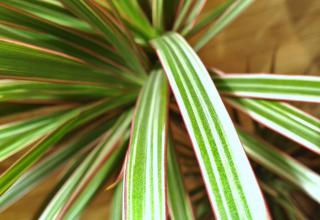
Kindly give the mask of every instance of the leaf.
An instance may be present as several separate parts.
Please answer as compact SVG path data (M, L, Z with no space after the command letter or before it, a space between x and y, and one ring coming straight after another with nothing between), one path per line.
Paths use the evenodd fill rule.
M122 202L123 188L123 181L121 181L116 187L114 191L113 200L112 204L111 215L110 220L121 220L122 218L122 206L123 200Z
M215 83L219 91L225 95L229 95L234 96L266 99L285 100L295 101L312 102L320 102L320 77L314 76L292 75L286 75L260 74L225 74L227 75L215 76L213 78Z
M145 39L150 39L156 36L156 31L152 26L145 15L140 6L138 0L112 0L112 2L117 10L123 18L124 19L143 35Z
M233 2L233 3L225 12L222 16L209 26L208 30L200 37L194 47L195 50L198 51L202 48L215 36L219 33L229 24L242 12L254 1L252 0L237 0Z
M55 130L63 124L69 119L69 112L65 111L64 112L60 112L29 120L25 121L19 123L9 124L9 126L5 126L1 129L0 127L0 162L6 159L17 152L31 145L37 141L41 140L44 136L50 133Z
M315 153L320 154L320 120L311 116L304 112L288 104L275 101L259 100L248 99L242 98L229 98L225 100L236 108L244 112L257 121L263 124L276 132L281 134L290 139L300 144Z
M164 73L160 71L153 71L141 92L137 103L135 116L132 128L128 160L126 164L124 178L124 196L123 219L130 219L166 219L166 213L165 174L165 152L167 127L168 95L168 86Z
M134 72L134 73L143 78L145 77L145 72L141 62L142 58L142 54L141 53L136 46L129 37L131 35L127 31L123 26L120 21L115 19L109 11L94 1L88 0L62 0L63 3L80 17L84 19L91 25L101 33L104 37L117 51L120 56L122 56L123 60Z
M183 22L185 18L186 17L189 10L192 5L192 0L184 0L179 2L179 6L176 14L176 18L174 22L173 29L175 31L179 30L183 24Z
M186 31L182 32L182 34L187 36L188 37L192 36L196 34L200 31L206 26L210 24L214 20L225 12L225 10L235 1L233 0L227 0L222 3L207 13L201 18L199 20L189 32Z
M41 81L82 83L87 84L93 83L98 84L107 84L113 87L117 84L121 83L121 81L112 75L92 68L76 58L54 51L19 42L6 39L0 39L0 48L1 52L0 63L0 77L13 78L39 80ZM33 64L37 63L37 65Z
M169 206L170 216L172 220L190 220L195 219L192 208L189 196L184 185L183 178L178 162L172 141L169 138L168 145L168 202Z
M77 18L63 7L62 5L52 4L52 2L50 2L35 0L22 1L18 0L6 0L5 3L9 4L17 8L20 8L30 13L58 24L61 25L81 30L81 31L92 32L92 30L89 26L89 25L82 21ZM60 4L59 1L58 4Z
M287 155L279 150L260 139L239 129L238 128L238 133L246 151L250 158L251 158L255 161L271 171L286 179L297 186L311 197L320 204L320 176L313 171L296 160Z
M41 215L40 219L76 219L81 212L104 181L116 168L125 152L125 146L123 143L129 137L128 129L132 116L131 112L127 112L120 117L112 128L110 132L105 135L99 143L90 153L68 179L54 196Z
M71 111L65 116L66 118L65 124L64 124L53 132L52 134L48 135L40 141L29 151L19 160L4 173L0 176L0 194L3 194L24 172L42 157L45 152L51 147L62 139L63 137L74 129L99 116L106 112L118 107L125 105L131 102L133 97L128 96L118 97L106 101L102 101L82 108Z
M71 142L68 142L55 151L41 161L25 173L11 186L9 190L4 193L0 198L0 210L4 210L39 185L42 181L53 173L68 161L82 153L83 153L83 150L87 150L94 141L108 129L111 127L111 123L106 123L103 121L104 124L99 123L98 126L91 127L85 129L83 133L82 130L79 135L76 136L71 139Z
M199 1L195 1L193 4L192 10L189 13L189 14L185 20L185 27L181 30L181 34L184 35L190 31L192 29L196 19L199 15L204 6L205 6L206 0L197 0Z
M126 90L119 88L112 88L104 86L96 85L69 84L59 83L51 83L30 81L18 80L0 80L0 102L18 100L28 101L32 102L51 103L62 101L90 101L117 95L123 94Z
M162 31L164 27L164 15L167 15L164 12L165 6L167 6L165 3L164 5L165 1L163 0L152 0L152 18L153 26L157 28L158 30Z
M103 60L112 60L119 63L119 59L114 58L119 58L110 48L105 42L103 42L92 35L89 37L85 34L77 30L66 27L42 18L35 15L27 12L20 8L14 7L11 3L6 0L0 0L0 19L1 23L6 24L6 27L14 27L19 30L27 30L42 34L41 37L43 37L43 35L53 37L57 40L53 43L58 43L61 47L61 44L64 45L63 52L66 48L71 49L78 49L86 54L90 54ZM24 38L26 39L30 38L30 31ZM42 38L37 38L36 42L42 41ZM54 42L47 42L46 40L46 44L50 44ZM66 42L68 44L63 44L62 42Z
M152 43L156 49L160 60L164 68L172 90L175 96L194 148L197 157L212 206L218 219L268 219L268 214L265 207L262 195L240 142L235 129L218 93L205 67L192 49L182 37L177 34L174 33L155 39Z

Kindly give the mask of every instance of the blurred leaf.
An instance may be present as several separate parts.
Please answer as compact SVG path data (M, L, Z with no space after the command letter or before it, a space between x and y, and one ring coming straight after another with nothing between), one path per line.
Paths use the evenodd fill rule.
M128 137L128 130L132 115L131 112L127 112L120 117L112 128L102 139L97 146L90 153L68 179L54 196L41 215L40 219L76 219L85 207L104 181L116 168L124 155L126 149L124 143Z
M123 194L123 181L121 181L116 187L114 191L112 206L111 211L111 215L110 220L121 220L122 218L122 210L123 198L122 200Z
M240 98L227 98L227 102L231 104L231 105L247 114L249 114L252 118L268 127L276 132L281 134L290 139L302 145L315 153L320 154L320 120L311 116L304 112L288 104L275 101L259 100Z
M214 20L225 12L225 10L235 1L233 0L227 0L225 1L207 13L201 18L199 20L190 31L186 30L183 31L182 34L188 36L186 37L192 36L196 34L200 31L206 26L210 24Z
M124 96L122 97L118 97L106 101L102 101L98 103L91 104L91 105L73 110L64 116L65 123L57 129L35 144L31 150L26 153L23 157L12 166L4 173L0 176L0 194L3 194L24 172L42 157L45 152L51 147L58 142L66 135L74 129L103 114L113 109L121 106L131 102L133 97L131 96Z
M88 0L61 0L64 4L78 15L84 19L100 32L111 45L115 48L118 53L122 57L124 61L134 72L136 74L142 77L145 77L145 72L141 62L140 64L141 53L133 42L130 38L130 34L126 30L119 20L116 20L108 10L100 5L94 1Z
M6 77L11 78L28 79L44 81L68 82L89 84L92 83L109 85L113 87L117 84L121 84L121 80L117 79L113 76L104 72L98 71L83 63L77 59L59 52L53 51L43 48L37 47L12 40L0 39L0 48L1 52L0 63L0 75L2 78Z
M184 184L182 175L176 155L172 141L169 138L168 145L168 203L170 214L171 220L191 220L195 219L189 196Z
M320 176L310 169L294 159L274 147L269 145L262 140L255 137L251 134L246 133L242 130L238 130L238 133L247 153L252 159L266 168L277 174L281 177L285 178L305 192L316 201L320 204Z
M242 12L254 1L252 0L235 0L224 13L222 16L217 19L214 23L210 25L208 29L198 40L194 47L195 50L198 51L202 48L214 37L219 33L229 24Z
M98 126L91 127L85 129L85 133L83 132L80 133L81 136L77 135L72 137L71 141L65 144L42 160L37 164L25 173L11 186L9 190L4 193L0 198L0 210L4 210L12 204L21 198L36 187L47 177L53 173L57 170L69 160L83 153L83 149L87 149L94 141L111 127L111 123L105 123L103 120L103 124L98 124Z
M196 54L183 38L179 35L173 33L156 39L152 42L157 51L160 60L164 68L173 92L175 96L188 132L190 136L201 170L211 203L217 217L223 219L267 219L268 216L261 193L234 127L218 93L205 67Z

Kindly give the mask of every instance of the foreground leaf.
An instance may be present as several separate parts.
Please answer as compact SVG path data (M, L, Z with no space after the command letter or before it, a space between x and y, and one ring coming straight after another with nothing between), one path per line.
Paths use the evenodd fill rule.
M165 203L166 199L165 190L165 151L167 127L168 87L164 73L161 71L153 71L140 94L136 109L136 113L132 129L132 134L130 142L129 157L126 165L124 179L124 219L132 220L137 220L166 219L166 207Z
M182 175L176 155L172 141L169 138L168 145L168 205L169 203L170 216L172 220L190 220L195 219L192 208L190 200L188 193L185 188Z
M241 98L229 98L225 100L236 108L251 116L253 118L276 132L281 134L290 139L300 144L315 153L320 154L320 120L311 116L304 112L288 104L274 101L260 100L249 99Z
M226 74L219 76L214 76L213 78L216 85L219 91L225 95L237 96L244 97L268 99L283 100L297 101L308 102L320 102L320 77L314 76L283 75L265 74Z
M159 57L167 75L172 89L175 96L183 118L194 147L212 206L218 219L267 219L268 216L261 193L249 163L236 132L219 95L205 67L192 49L183 38L176 34L171 34L157 39L152 42L157 51Z
M320 176L310 169L294 159L274 147L269 145L262 140L254 137L250 134L246 133L242 130L238 130L238 133L248 155L255 161L271 171L288 180L297 186L304 191L317 202L320 203Z

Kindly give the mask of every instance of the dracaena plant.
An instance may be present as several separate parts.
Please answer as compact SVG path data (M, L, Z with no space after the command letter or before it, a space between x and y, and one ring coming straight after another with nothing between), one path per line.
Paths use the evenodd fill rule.
M95 195L114 189L114 202L111 210L113 219L166 219L185 220L210 218L214 216L218 219L265 219L282 214L289 218L307 218L292 194L297 191L301 192L320 203L320 179L311 162L318 161L316 155L320 153L320 121L284 101L291 101L320 103L320 78L315 76L263 74L228 74L203 64L197 53L202 48L250 4L251 0L226 1L199 17L206 1L202 0L0 0L0 160L12 162L11 166L2 173L0 179L0 210L4 210L35 188L46 178L61 178L36 218L44 219L77 219ZM278 149L232 121L225 106L229 106L253 118L256 122L297 143L294 147ZM294 153L301 152L312 157L293 158ZM187 40L196 35L196 39L191 45ZM53 175L58 169L59 175Z

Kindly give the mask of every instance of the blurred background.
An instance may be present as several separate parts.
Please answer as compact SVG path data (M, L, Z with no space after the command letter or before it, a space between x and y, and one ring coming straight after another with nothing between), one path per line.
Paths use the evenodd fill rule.
M320 0L256 0L245 13L244 13L204 48L200 51L200 55L207 67L216 67L228 73L239 73L250 72L254 73L269 72L288 74L320 75ZM24 220L33 219L47 195L51 191L59 176L59 171L56 174L48 179L35 190L3 213L0 214L0 219L7 220ZM84 214L83 219L108 219L108 211L111 199L112 191L101 191ZM297 106L315 116L320 117L320 106L313 104L305 104L293 103ZM221 0L208 0L204 12L223 1ZM10 164L10 160L0 166L1 172ZM312 203L309 212L320 212ZM16 158L11 158L12 163Z

